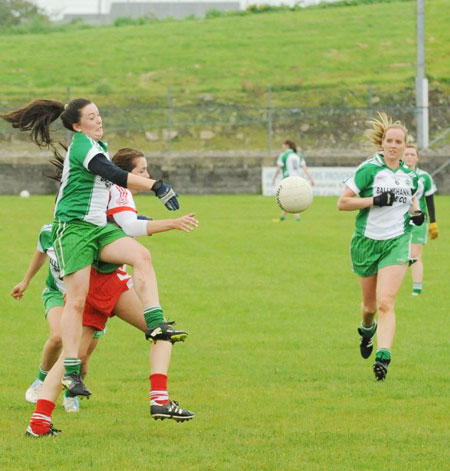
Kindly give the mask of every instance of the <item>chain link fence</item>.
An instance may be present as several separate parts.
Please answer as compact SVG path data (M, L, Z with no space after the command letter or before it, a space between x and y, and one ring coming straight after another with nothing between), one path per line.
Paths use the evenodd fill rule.
M153 106L100 106L105 130L105 138L113 148L132 146L145 150L151 150L161 152L191 150L259 150L271 153L278 151L282 142L288 138L297 142L303 150L338 149L359 149L363 146L362 136L367 120L375 116L378 111L384 111L395 120L400 120L405 124L414 139L416 126L416 110L414 106L376 107L286 107L272 106L269 102L254 106L226 105L212 102L197 106L174 106L171 102L169 94L167 105ZM429 111L430 142L433 150L450 145L450 106L430 106ZM15 130L4 121L0 119L0 142L16 144L25 141L25 137ZM58 139L67 140L68 135L60 125L55 125ZM0 113L8 110L0 108Z

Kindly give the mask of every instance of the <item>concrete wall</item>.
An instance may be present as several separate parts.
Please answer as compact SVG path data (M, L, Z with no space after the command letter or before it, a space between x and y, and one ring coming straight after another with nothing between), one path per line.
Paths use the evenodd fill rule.
M171 184L179 193L192 194L216 194L261 193L261 167L275 165L276 155L271 156L262 152L215 151L206 153L192 152L188 153L152 154L148 159L149 170L153 177L162 178ZM54 174L53 168L48 162L50 156L43 153L37 155L0 156L0 194L17 194L25 188L33 194L41 194L56 193L58 184L46 176ZM309 166L356 166L367 158L367 154L360 152L341 154L321 152L317 154L308 153L305 157ZM430 172L436 169L450 159L450 152L443 154L429 154L422 157L421 167ZM450 164L439 174L434 177L440 194L450 194Z

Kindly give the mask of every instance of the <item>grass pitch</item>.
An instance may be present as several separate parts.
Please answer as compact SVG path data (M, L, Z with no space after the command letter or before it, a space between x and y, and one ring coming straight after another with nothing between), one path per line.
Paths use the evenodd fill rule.
M40 351L48 333L39 297L47 271L39 273L20 303L9 297L10 288L22 279L36 244L38 229L52 217L53 195L27 198L0 197L3 226L0 238L7 255L3 268L1 317L2 321L0 405L1 446L0 467L3 471L58 469L66 471L93 470L279 470L332 471L367 470L444 470L450 461L448 337L450 222L443 216L450 213L450 197L436 197L440 236L426 246L424 294L413 298L409 273L397 299L397 335L393 350L393 360L386 382L377 384L370 369L371 362L360 359L358 346L359 290L356 278L351 272L348 249L356 213L338 213L335 198L316 198L311 208L303 214L302 222L273 223L279 212L273 198L258 196L182 196L182 212L196 211L201 226L191 234L176 232L139 239L151 249L159 281L161 300L167 314L191 334L186 343L175 346L169 380L170 396L197 413L192 423L154 422L148 412L148 345L141 334L115 318L109 322L109 331L92 357L87 383L93 392L92 400L83 401L80 414L66 414L59 403L54 414L55 427L63 429L62 437L38 440L24 439L24 431L34 407L24 401L24 392L37 373ZM152 196L140 196L136 201L141 212L156 218L172 217Z

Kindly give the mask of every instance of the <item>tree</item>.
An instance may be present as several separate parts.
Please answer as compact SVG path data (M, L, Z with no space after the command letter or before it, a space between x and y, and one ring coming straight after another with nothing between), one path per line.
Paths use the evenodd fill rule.
M34 19L47 20L48 22L48 18L37 6L30 2L25 0L0 0L0 27L14 26Z

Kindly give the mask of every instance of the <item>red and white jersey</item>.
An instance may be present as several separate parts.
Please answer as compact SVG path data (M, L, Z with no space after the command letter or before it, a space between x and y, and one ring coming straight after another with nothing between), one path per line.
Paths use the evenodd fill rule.
M131 211L137 214L137 211L133 197L131 193L128 189L121 187L117 185L113 185L110 190L110 196L108 205L107 212L108 219L112 219L114 215L120 212Z

